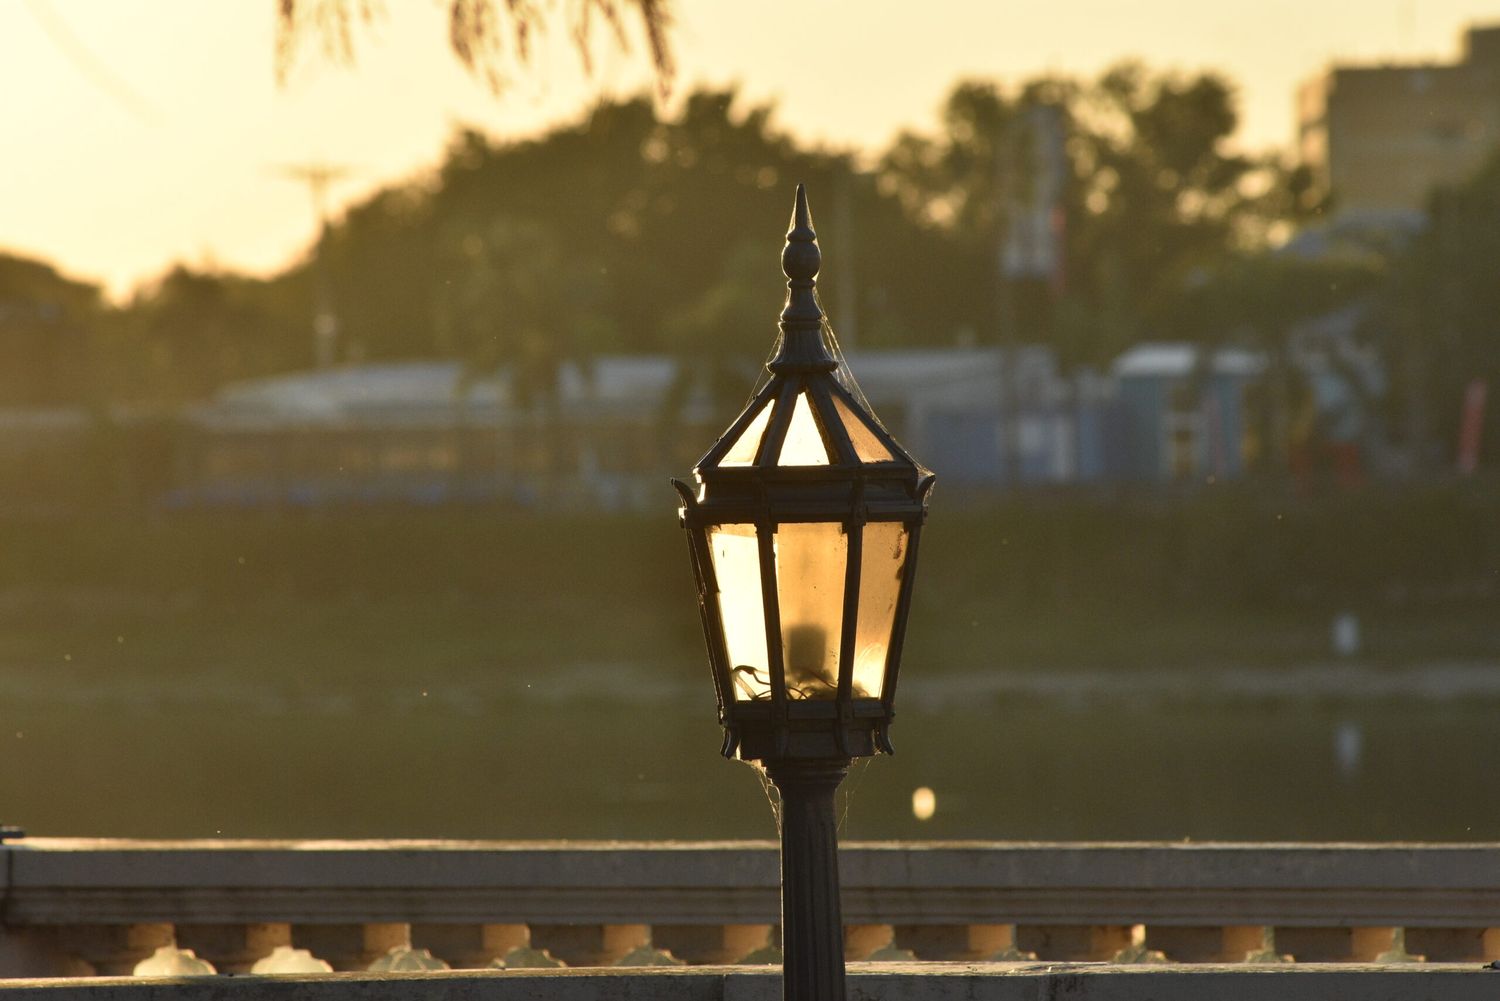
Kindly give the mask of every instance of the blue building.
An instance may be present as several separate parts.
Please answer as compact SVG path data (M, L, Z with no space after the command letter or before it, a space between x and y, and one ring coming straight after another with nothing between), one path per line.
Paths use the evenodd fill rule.
M1265 369L1264 358L1253 352L1235 349L1206 350L1188 343L1150 343L1137 346L1116 359L1113 367L1124 430L1123 476L1133 480L1166 482L1238 478L1245 469L1245 391Z
M229 385L186 413L174 463L176 487L164 500L169 504L294 505L395 502L432 504L499 499L553 506L647 508L659 502L662 478L697 458L683 443L699 443L724 421L710 398L690 391L675 427L664 426L661 403L683 376L678 360L664 356L599 356L586 367L563 365L554 407L545 414L522 404L506 371L474 376L452 361L382 363L286 374ZM1061 373L1055 351L1043 346L851 351L850 365L874 408L899 439L941 475L945 487L987 492L1012 488L1128 480L1158 482L1234 478L1243 472L1244 389L1265 368L1259 356L1243 351L1202 352L1188 344L1149 344L1122 354L1109 373Z

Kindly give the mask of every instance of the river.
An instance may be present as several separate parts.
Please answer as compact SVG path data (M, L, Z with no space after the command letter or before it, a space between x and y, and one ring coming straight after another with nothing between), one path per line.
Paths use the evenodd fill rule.
M56 686L31 674L0 674L5 750L0 757L0 819L36 834L159 837L752 838L775 836L774 818L756 771L722 759L709 688L630 666L582 665L516 678L420 685L374 692L272 691L208 675L190 684ZM1395 840L1494 840L1500 837L1500 798L1492 795L1500 745L1500 664L1452 663L1401 669L1354 665L1172 672L990 672L904 679L893 736L898 754L858 763L844 786L844 838ZM926 788L935 808L926 820L913 814L913 793Z

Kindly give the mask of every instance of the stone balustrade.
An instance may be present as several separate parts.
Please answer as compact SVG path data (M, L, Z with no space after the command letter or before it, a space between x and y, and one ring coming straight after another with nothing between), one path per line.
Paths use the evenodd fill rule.
M129 841L33 838L0 844L0 977L51 977L162 974L471 969L505 967L776 963L777 856L771 843ZM840 854L847 950L850 961L1085 961L1135 964L1352 963L1484 964L1500 957L1500 845L1218 844L1171 843L1069 844L947 842L846 844Z
M851 964L848 974L848 997L869 1001L1235 1001L1494 1001L1500 972L1454 964L1225 966L1006 963L982 964L885 962ZM779 969L699 966L628 970L596 969L461 971L249 977L182 977L164 981L135 978L12 980L5 983L6 996L17 1001L782 1001Z

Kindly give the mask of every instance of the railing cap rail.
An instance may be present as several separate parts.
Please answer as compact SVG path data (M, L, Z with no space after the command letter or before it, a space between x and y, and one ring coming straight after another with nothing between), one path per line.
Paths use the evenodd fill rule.
M0 918L9 923L256 922L346 923L371 921L735 924L773 923L779 914L777 852L770 842L153 841L33 838L0 847ZM1127 924L1492 927L1500 891L1500 844L1278 844L1208 843L854 842L840 856L845 918L855 924Z
M246 840L161 840L30 838L0 846L6 861L0 875L12 888L86 886L151 887L275 886L358 888L362 886L458 887L509 886L763 887L776 885L776 848L769 841L653 842L630 841ZM840 851L845 889L921 889L986 885L1013 888L1323 888L1500 890L1500 843L956 842L849 842Z
M1208 996L1248 1001L1328 1001L1333 998L1378 997L1402 1001L1441 997L1448 1001L1493 1001L1497 973L1469 965L1236 967L1212 965L1135 967L1079 963L1027 964L851 964L851 992L874 1001L953 1001L980 996L992 1001L1012 1001L1065 995L1078 1001L1195 1001ZM85 996L96 1001L282 1001L366 1001L398 997L405 1001L451 1001L591 1001L596 998L651 998L657 1001L727 1001L732 998L759 1001L780 996L780 972L772 969L696 967L684 969L580 970L350 974L156 980L116 978L7 981L7 989L17 996L59 999Z

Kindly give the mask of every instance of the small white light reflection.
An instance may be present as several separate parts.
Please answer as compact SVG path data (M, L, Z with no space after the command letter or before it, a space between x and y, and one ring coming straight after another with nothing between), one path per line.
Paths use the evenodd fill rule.
M1361 644L1361 631L1359 617L1352 612L1345 611L1335 616L1331 629L1331 644L1334 651L1339 657L1352 657L1360 652Z
M1364 736L1363 727L1358 723L1351 721L1345 721L1338 724L1334 734L1334 752L1337 765L1342 776L1352 778L1361 771L1364 746Z
M914 790L912 796L912 811L917 820L926 821L932 818L936 809L936 797L934 792L931 788L923 786Z

